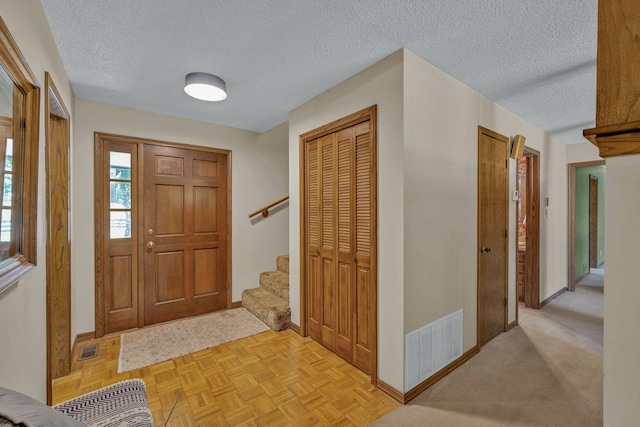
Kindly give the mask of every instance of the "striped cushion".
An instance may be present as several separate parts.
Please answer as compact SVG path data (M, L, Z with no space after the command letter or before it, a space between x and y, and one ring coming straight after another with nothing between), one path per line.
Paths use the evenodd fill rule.
M147 404L145 383L140 379L133 379L120 382L62 403L54 406L55 409L78 421L87 426L96 427L107 427L124 426L153 427L152 417Z

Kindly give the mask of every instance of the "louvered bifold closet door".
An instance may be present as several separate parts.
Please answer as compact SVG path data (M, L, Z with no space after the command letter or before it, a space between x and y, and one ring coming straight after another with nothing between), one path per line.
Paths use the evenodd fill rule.
M372 195L372 144L370 123L367 121L311 141L305 144L307 251L306 269L307 275L306 305L308 335L367 373L371 373L373 337L376 311L372 276L372 227L371 210L375 201Z
M308 334L317 341L321 342L321 331L322 313L321 309L322 299L322 293L320 271L320 198L321 191L320 178L319 140L309 142L305 146L305 174L307 181L307 197L306 204L307 216L306 220L307 226L307 281L306 298Z
M335 144L336 134L331 134L320 139L320 155L321 207L320 211L321 241L320 249L322 301L322 343L335 352L336 345L337 294L336 271L336 194L336 165Z
M355 222L354 197L353 184L355 176L354 171L354 128L348 128L337 133L337 219L337 252L338 256L337 269L337 319L336 353L348 361L353 362L354 356L353 341L354 313L355 309L353 296L355 291L353 278L354 272L353 264L355 259L353 249L355 247L353 226Z
M372 250L376 250L372 244L374 229L371 215L375 208L373 163L372 159L373 151L370 121L354 126L355 148L355 196L355 224L353 228L355 235L355 253L353 257L354 262L355 278L354 341L354 358L353 363L359 368L368 373L372 372L373 352L376 315L376 294L373 288L376 282L372 276Z

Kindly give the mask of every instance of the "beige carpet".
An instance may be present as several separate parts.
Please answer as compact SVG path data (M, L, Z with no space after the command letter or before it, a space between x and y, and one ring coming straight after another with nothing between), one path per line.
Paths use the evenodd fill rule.
M118 373L122 373L209 348L228 342L254 335L269 330L269 327L243 308L239 308L186 319L149 327L121 335L121 342L118 369Z
M579 284L575 292L565 292L541 310L519 309L519 326L497 337L481 349L480 353L408 404L393 411L373 424L377 426L570 426L602 426L603 374L602 348L603 304L602 277L591 277L589 281Z

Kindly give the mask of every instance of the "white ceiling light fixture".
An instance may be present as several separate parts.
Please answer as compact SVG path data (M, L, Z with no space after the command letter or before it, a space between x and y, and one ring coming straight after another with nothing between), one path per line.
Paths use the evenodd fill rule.
M217 76L211 74L199 72L194 72L186 75L184 91L189 95L197 99L208 101L221 101L227 98L226 85L224 81Z

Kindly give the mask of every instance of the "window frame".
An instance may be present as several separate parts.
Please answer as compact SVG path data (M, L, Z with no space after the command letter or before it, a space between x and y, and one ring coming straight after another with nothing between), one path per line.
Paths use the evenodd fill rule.
M36 266L37 186L39 138L40 85L25 60L2 18L0 16L0 63L14 84L13 129L14 151L14 173L20 175L13 185L16 218L12 218L12 234L15 239L15 254L0 262L0 294L10 288ZM22 171L16 172L17 168L22 168Z

